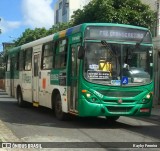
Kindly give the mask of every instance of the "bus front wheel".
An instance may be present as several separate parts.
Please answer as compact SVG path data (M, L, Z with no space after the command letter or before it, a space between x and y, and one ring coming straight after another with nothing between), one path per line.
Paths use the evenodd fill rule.
M56 95L55 106L55 115L57 119L61 120L65 120L66 118L66 114L63 112L62 107L62 103L60 94L58 94Z

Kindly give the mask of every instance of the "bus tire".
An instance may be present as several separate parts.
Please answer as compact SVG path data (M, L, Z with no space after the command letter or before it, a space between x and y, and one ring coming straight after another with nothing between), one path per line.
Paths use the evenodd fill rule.
M60 94L58 94L56 95L55 104L55 115L58 120L65 120L66 118L66 112L65 114L62 110L62 103Z
M120 118L120 116L106 116L106 120L110 122L114 122Z
M21 90L18 90L17 97L17 102L19 107L25 107L25 102L24 102Z

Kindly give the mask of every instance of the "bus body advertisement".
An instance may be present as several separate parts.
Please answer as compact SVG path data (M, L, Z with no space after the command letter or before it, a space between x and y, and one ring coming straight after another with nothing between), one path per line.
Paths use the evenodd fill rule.
M40 39L9 50L6 55L7 60L6 65L6 90L9 95L17 98L18 106L25 106L27 101L37 107L42 106L54 109L56 117L59 119L64 119L68 113L80 116L104 116L108 119L115 120L122 116L149 116L151 113L153 94L153 46L152 39L149 29L141 27L121 24L101 23L86 23L76 26L54 34Z

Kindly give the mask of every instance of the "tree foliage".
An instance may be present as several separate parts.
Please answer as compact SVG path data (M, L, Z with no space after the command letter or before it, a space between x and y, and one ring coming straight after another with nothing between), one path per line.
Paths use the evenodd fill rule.
M47 32L45 28L35 28L34 30L30 29L26 29L22 34L22 36L21 36L16 40L14 41L16 46L20 45L33 41L42 37L46 36L46 32Z
M67 23L59 23L55 25L54 25L47 31L47 35L48 35L61 31L66 29L72 26L73 25L69 22Z
M92 0L88 5L84 6L82 10L80 9L79 9L73 13L71 22L67 23L60 23L56 25L53 25L48 31L44 28L35 28L34 30L28 29L25 30L20 37L16 40L15 41L15 45L18 46L35 40L57 32L68 28L72 26L73 26L87 22L98 22L117 23L128 24L132 25L136 25L149 28L152 30L155 25L156 17L156 15L154 11L152 11L148 5L142 4L140 0Z
M22 34L17 40L14 40L15 44L15 46L19 46L30 42L46 36L53 34L57 32L68 28L72 26L71 25L70 23L58 23L60 24L54 25L48 30L47 30L44 28L36 28L32 30L33 29L26 29Z
M117 23L128 24L141 26L145 27L152 28L153 23L155 23L156 17L155 12L151 10L149 6L144 4L142 4L140 0L93 0L81 10L79 8L77 11L76 10L72 16L72 21L73 25L77 25L86 22L100 22Z

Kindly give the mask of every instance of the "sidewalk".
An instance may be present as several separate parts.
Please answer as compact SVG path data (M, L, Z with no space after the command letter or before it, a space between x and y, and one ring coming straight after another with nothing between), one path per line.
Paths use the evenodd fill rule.
M14 143L17 142L21 143L23 141L21 140L13 134L13 133L4 123L0 118L0 151L23 151L21 150L26 151L31 151L31 150L35 151L38 149L32 149L26 148L28 149L16 148L2 148L2 143ZM7 93L3 90L0 89L0 98L5 98L5 97L7 98L8 97ZM5 145L6 146L5 144L3 146Z
M4 142L21 142L20 139L15 136L12 132L3 122L3 120L2 122L0 118L0 145L2 145L1 142L3 143ZM0 98L2 97L6 98L4 97L8 97L8 96L5 91L0 89ZM0 148L0 151L9 151L12 149L8 149ZM20 149L14 149L14 151L20 151Z

